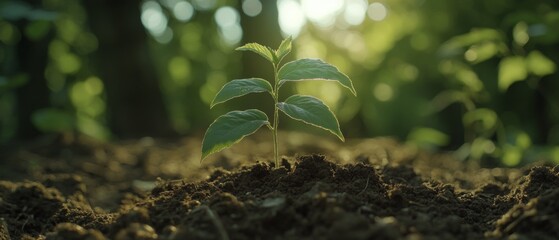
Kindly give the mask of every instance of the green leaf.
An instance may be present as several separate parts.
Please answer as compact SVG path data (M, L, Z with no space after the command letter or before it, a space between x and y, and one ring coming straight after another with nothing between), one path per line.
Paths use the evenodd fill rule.
M261 45L257 43L249 43L237 48L236 49L236 50L243 51L251 51L256 53L260 55L272 63L277 63L276 59L275 51L274 51L268 47Z
M278 72L279 85L281 85L288 81L318 80L337 81L343 86L347 88L356 96L356 92L351 81L349 77L339 71L336 67L325 62L319 59L300 59L285 64Z
M201 161L211 154L222 150L229 147L243 139L245 137L257 131L261 126L270 124L267 115L262 111L255 109L250 109L243 111L232 111L219 117L210 125L205 134L202 145L202 156Z
M516 44L517 44L522 47L523 46L528 42L530 38L528 26L529 25L524 22L520 22L516 24L513 29L513 38Z
M337 118L327 105L326 105L320 100L312 96L300 95L293 95L284 102L277 103L277 107L287 115L292 118L317 127L322 128L329 131L340 138L340 140L345 141L343 134L341 132Z
M463 115L463 119L462 119L464 126L472 126L479 122L479 128L484 131L488 131L496 127L499 119L496 113L492 109L484 108L480 108L467 112Z
M445 133L433 128L421 127L419 128L415 128L408 134L407 139L409 141L415 143L419 145L428 146L433 146L438 147L447 145L449 143L450 137Z
M39 20L37 21L33 21L26 25L25 30L25 35L30 39L34 41L37 41L41 39L46 36L51 28L51 26L50 22L43 20Z
M533 51L531 52L530 52L526 59L526 62L528 70L532 73L537 76L545 76L554 73L556 69L556 67L555 63L545 56L545 55L538 51Z
M275 54L277 57L278 62L275 63L278 64L288 53L290 53L292 45L291 43L293 38L289 37L285 39L281 42L281 43L277 50L276 49Z
M44 132L56 132L56 133L72 131L76 125L76 120L74 115L70 112L54 108L45 108L33 112L31 119L32 123L39 129Z
M499 53L499 47L497 43L493 42L481 42L483 43L476 44L471 46L467 52L466 50L465 58L469 61L477 64L487 60L493 57Z
M237 79L232 81L225 84L222 88L217 94L211 104L210 109L217 104L222 103L229 100L233 98L239 97L251 93L267 92L271 93L273 92L272 87L269 82L263 79L259 78L252 78L248 79Z
M499 88L503 91L507 90L509 86L515 82L525 80L528 74L524 58L520 56L513 56L502 59L499 65L499 71L498 84Z
M452 38L443 44L441 48L442 52L449 52L465 47L471 46L475 44L486 42L498 42L502 41L503 37L502 33L497 30L489 28L481 28L479 29L473 29L468 33L456 36Z

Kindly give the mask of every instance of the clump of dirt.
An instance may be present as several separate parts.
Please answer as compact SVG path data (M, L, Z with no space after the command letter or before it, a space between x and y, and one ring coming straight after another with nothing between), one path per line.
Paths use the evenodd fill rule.
M87 228L91 228L103 230L108 223L111 222L112 214L100 213L95 213L87 202L81 197L70 195L64 196L60 191L55 188L50 188L40 183L34 182L13 183L2 181L0 185L0 216L9 230L9 235L15 239L19 239L19 237L40 235L52 230L57 223L68 222L75 223Z
M394 159L396 147L370 152L371 140L350 151L338 150L344 156L353 151L354 160L345 160L313 154L292 158L284 158L279 169L266 162L258 162L248 165L224 164L212 170L201 180L168 177L154 181L155 176L161 176L146 161L146 151L129 151L126 156L137 156L132 160L124 158L116 163L110 163L103 157L80 158L85 160L79 164L68 158L61 161L77 167L78 171L54 171L52 165L60 169L72 169L54 161L33 168L52 170L36 176L35 181L0 181L0 240L9 239L168 239L372 239L487 239L502 238L553 239L559 235L559 203L559 167L537 166L525 169L490 169L462 167L458 164L444 165L448 168L437 168L436 164L444 162L418 160L422 155L407 155ZM110 166L123 165L110 171L122 171L121 177L106 178L82 171L96 164ZM80 153L89 154L102 150L108 153L122 152L119 146L95 146L95 150L80 148ZM156 147L148 155L163 156ZM116 194L116 196L104 196L103 202L96 198L100 194ZM164 160L148 160L153 163L164 163ZM227 162L228 156L217 160ZM131 177L125 181L122 176Z

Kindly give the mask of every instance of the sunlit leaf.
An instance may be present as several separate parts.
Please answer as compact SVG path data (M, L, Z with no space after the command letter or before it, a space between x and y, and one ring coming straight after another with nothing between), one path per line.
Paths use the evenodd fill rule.
M498 85L500 90L504 91L508 89L510 85L511 85L515 82L525 80L527 76L527 70L524 58L519 56L513 56L502 59L499 65L499 70Z
M465 56L466 60L467 60L474 63L479 63L489 59L493 57L499 53L499 49L497 44L493 42L484 42L482 43L473 45L466 51Z
M466 112L463 116L463 124L466 126L472 126L478 122L480 123L480 131L487 131L495 128L498 120L498 118L497 114L493 110L486 108L479 108L474 110Z
M257 43L249 43L237 48L236 49L236 50L243 51L251 51L256 53L263 57L272 63L276 63L277 62L275 54L275 51L274 51L268 47L261 45Z
M507 145L503 148L503 152L502 161L506 166L512 167L518 165L522 160L523 153L522 153L521 149L511 145Z
M537 76L543 76L551 74L555 72L556 70L556 64L540 52L538 51L533 51L527 56L526 61L527 67L530 72Z
M504 46L503 41L504 38L502 33L495 29L487 28L482 28L478 29L473 29L468 33L460 35L453 37L449 40L442 44L439 50L439 54L444 57L450 57L459 55L464 54L464 48L479 46L488 49L482 49L485 51L489 50L493 51L495 49L489 49L490 45L484 46L484 45L489 43L494 45L498 51L506 51L506 46ZM491 54L489 52L480 53L473 62L481 62L483 57L484 58ZM467 60L472 61L472 58ZM472 56L466 56L467 58Z
M319 59L300 59L285 64L278 72L278 77L280 86L288 81L318 80L336 81L351 91L356 96L356 92L351 81L348 76L339 71L336 67L325 62Z
M280 62L289 52L290 54L292 43L292 39L293 38L289 37L283 40L278 48L275 53L277 57L277 61L278 61L276 64Z
M436 129L424 127L414 128L408 135L407 140L421 145L444 146L449 143L450 137L446 134Z
M468 33L451 38L451 39L443 44L442 48L445 50L451 50L465 47L473 45L477 43L485 42L490 41L501 41L503 38L502 34L497 30L489 28L481 28L479 29L473 29Z
M528 25L524 22L518 22L513 29L513 38L516 44L517 44L520 46L524 46L529 40Z
M222 88L217 94L212 102L210 108L217 104L222 103L231 99L245 95L251 93L267 92L271 93L273 92L272 87L269 82L263 79L257 78L252 78L248 79L240 79L234 80L225 84Z
M493 141L489 139L482 137L476 137L472 142L470 148L470 155L472 159L477 159L477 160L481 159L484 155L493 153L495 150L495 146Z
M270 124L267 115L262 111L255 109L250 109L243 111L232 111L219 117L210 125L205 134L202 145L202 154L201 161L211 154L222 150L229 147L243 139L245 137L257 131L261 126Z
M327 105L326 105L320 100L312 96L300 95L293 95L285 100L285 102L278 103L277 107L287 115L292 118L303 122L329 131L344 141L344 137L340 129L338 121L336 117Z
M461 82L469 89L475 92L479 92L483 90L484 88L483 82L479 79L478 75L475 72L468 68L462 68L457 70L455 74L457 79Z
M463 104L465 108L469 111L475 109L475 105L470 98L467 93L463 91L453 90L446 90L439 93L432 101L431 107L433 111L440 111L452 104L457 102Z

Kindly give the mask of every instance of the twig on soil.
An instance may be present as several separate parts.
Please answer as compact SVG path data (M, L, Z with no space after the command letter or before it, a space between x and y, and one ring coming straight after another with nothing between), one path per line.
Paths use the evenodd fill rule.
M368 188L370 176L368 176L367 179L366 184L364 189L357 194L358 195L360 195L365 192L366 189Z
M205 210L205 211L208 215L217 229L222 240L229 240L228 234L227 233L221 221L217 215L211 208L206 205L203 205L196 208L193 212L201 210Z

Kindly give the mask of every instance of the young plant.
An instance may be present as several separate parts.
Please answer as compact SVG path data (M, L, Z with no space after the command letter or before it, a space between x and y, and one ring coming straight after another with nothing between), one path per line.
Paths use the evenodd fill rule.
M319 80L336 81L356 95L356 92L350 79L335 67L319 59L301 59L289 62L280 67L281 60L291 51L291 37L283 40L277 50L255 43L250 43L235 49L243 51L251 51L260 55L272 64L274 72L274 79L273 84L261 78L236 79L225 84L212 101L210 108L220 103L251 93L268 92L274 100L274 115L272 124L265 112L255 109L250 109L243 111L232 111L219 117L210 125L205 134L202 145L202 154L201 161L211 154L229 147L243 139L244 137L254 133L261 127L265 125L272 131L274 150L275 167L279 167L278 139L278 114L279 110L294 119L316 127L322 128L336 135L343 142L344 137L341 131L336 117L326 104L317 98L305 95L294 95L289 97L282 102L279 101L279 90L286 82L293 81Z

